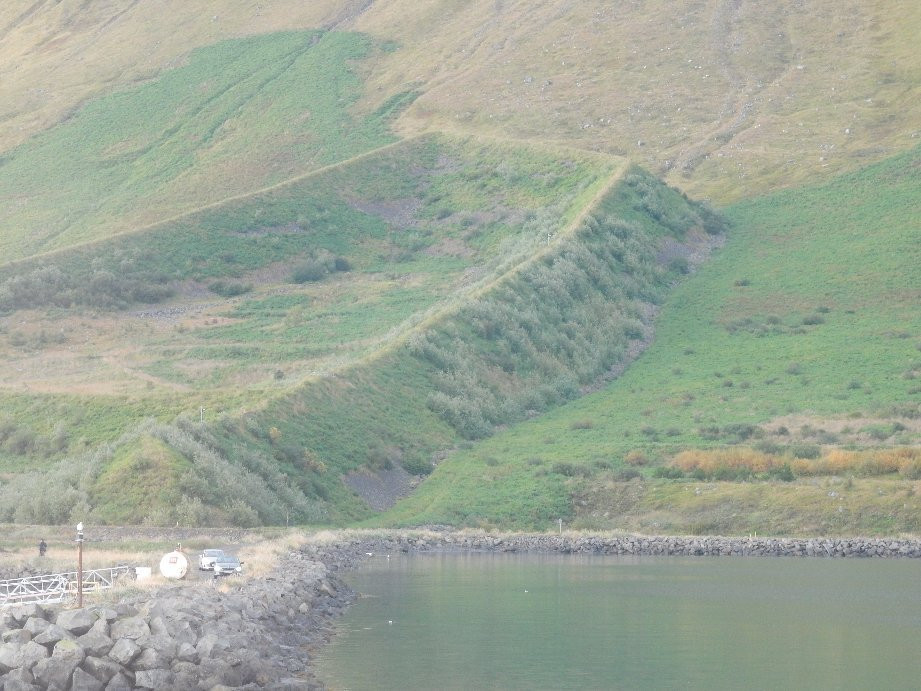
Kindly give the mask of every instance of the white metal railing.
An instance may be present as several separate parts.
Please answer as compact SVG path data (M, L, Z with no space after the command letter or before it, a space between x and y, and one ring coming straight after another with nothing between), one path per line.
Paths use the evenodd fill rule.
M77 593L77 571L4 580L0 581L0 608L17 604L30 604L59 603L73 600ZM112 588L119 579L131 573L133 569L128 566L117 566L108 568L87 570L83 570L83 593L90 593Z

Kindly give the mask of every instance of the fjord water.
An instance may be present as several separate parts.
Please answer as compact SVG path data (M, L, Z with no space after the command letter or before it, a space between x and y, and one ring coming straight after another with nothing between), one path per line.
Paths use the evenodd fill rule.
M362 596L344 616L335 639L316 658L320 678L333 689L639 689L643 688L876 689L918 689L921 681L921 564L916 560L846 560L779 558L592 557L559 555L466 554L375 556L349 579Z

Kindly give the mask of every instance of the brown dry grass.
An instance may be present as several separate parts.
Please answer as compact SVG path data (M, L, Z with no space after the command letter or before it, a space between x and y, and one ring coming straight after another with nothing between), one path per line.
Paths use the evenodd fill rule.
M850 450L837 448L826 448L818 459L796 459L788 455L770 454L745 447L732 447L720 449L699 449L680 452L671 460L671 465L687 473L702 470L708 477L724 469L736 470L746 469L756 473L764 473L788 464L796 476L810 476L849 475L874 476L898 473L912 479L921 477L921 448L909 447L885 449Z

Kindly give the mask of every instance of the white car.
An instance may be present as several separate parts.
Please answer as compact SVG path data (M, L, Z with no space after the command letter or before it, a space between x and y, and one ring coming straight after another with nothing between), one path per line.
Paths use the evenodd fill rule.
M214 567L214 563L216 559L225 557L223 550L217 549L205 549L199 556L199 569L211 571Z
M242 573L242 562L235 556L226 554L215 559L213 563L213 569L215 576L233 575Z

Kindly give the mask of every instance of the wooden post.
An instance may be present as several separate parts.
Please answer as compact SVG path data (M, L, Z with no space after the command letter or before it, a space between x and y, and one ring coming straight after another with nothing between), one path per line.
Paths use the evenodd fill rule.
M83 533L83 525L81 521L77 526L78 561L77 580L77 604L78 608L83 608L83 562L82 557Z

